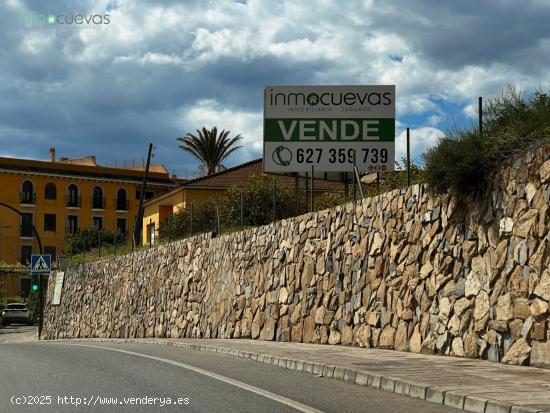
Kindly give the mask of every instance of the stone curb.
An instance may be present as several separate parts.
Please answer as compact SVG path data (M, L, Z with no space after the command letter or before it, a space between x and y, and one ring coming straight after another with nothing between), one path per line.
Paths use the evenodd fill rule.
M96 342L121 342L165 345L193 350L226 354L288 369L311 374L316 376L341 380L354 383L358 385L371 387L380 390L451 407L469 412L490 413L543 413L547 411L520 405L516 405L453 391L447 391L431 385L417 382L412 383L405 380L364 370L356 370L328 364L311 362L289 358L283 358L268 354L244 351L225 347L211 346L173 341L169 339L147 338L137 339L115 338L79 338L71 339L44 340L44 342L73 342L77 341Z

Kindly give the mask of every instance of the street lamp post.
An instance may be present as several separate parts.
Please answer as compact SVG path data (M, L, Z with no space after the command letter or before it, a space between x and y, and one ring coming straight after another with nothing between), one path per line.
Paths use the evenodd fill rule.
M0 205L9 209L21 216L26 224L30 225L33 230L35 236L38 243L39 249L41 256L43 253L43 246L38 232L31 220L17 209L5 203L1 202L0 201ZM40 287L39 296L39 312L40 316L39 325L38 336L39 340L42 331L43 321L43 290L42 275L39 275L39 289Z
M1 236L2 232L1 230L6 229L8 229L12 227L8 225L2 225L4 226L0 226L0 263L2 262L2 251Z

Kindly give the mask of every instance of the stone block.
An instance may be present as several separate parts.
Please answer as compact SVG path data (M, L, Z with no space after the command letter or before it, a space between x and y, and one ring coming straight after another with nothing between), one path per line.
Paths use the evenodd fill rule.
M436 387L428 387L426 390L426 395L425 400L433 403L442 404L444 403L445 393L445 391L440 389Z
M544 342L538 342L536 341L532 342L532 349L530 357L530 365L537 367L546 368L550 368L550 340Z
M408 395L413 398L420 399L424 400L426 397L427 390L429 386L427 385L411 383L409 387L409 393Z
M464 405L465 396L462 394L450 391L445 392L444 400L444 404L447 406L456 408L461 410L463 409Z
M490 400L488 400L486 405L485 412L486 413L510 413L511 411L511 405L507 403L498 401Z
M487 401L487 399L471 395L467 395L465 398L463 408L465 411L477 413L484 413Z

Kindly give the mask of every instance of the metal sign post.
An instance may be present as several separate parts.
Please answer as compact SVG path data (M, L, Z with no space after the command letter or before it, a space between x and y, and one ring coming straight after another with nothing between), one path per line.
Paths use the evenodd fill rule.
M31 255L31 275L38 275L39 279L39 330L38 337L40 337L42 332L43 324L43 300L44 296L43 289L44 288L43 277L44 275L49 276L51 271L51 255L45 254L38 255Z

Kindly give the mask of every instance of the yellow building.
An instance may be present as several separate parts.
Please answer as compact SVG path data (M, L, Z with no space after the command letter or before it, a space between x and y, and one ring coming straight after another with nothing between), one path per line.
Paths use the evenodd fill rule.
M53 259L66 253L65 242L68 234L76 233L80 229L104 229L112 231L118 230L127 234L130 241L138 206L140 190L144 172L142 168L127 169L98 166L93 156L77 159L55 158L55 149L50 149L50 161L26 160L0 157L0 201L14 207L30 218L39 233L46 254L51 254ZM37 243L31 228L18 214L4 207L0 207L0 262L11 264L19 262L27 265L31 255L39 252ZM171 178L163 165L153 165L150 169L145 195L146 200L175 188L180 183Z
M154 244L158 234L160 224L167 221L170 215L182 209L188 208L193 202L214 197L225 192L232 186L244 183L250 176L263 174L262 158L260 158L217 173L184 182L178 187L168 192L151 199L145 203L142 239L144 244ZM327 192L344 191L345 183L315 177L314 195L318 195ZM295 188L295 177L288 175L268 174L273 177L279 187ZM304 181L304 177L299 180ZM301 184L303 189L303 181Z

